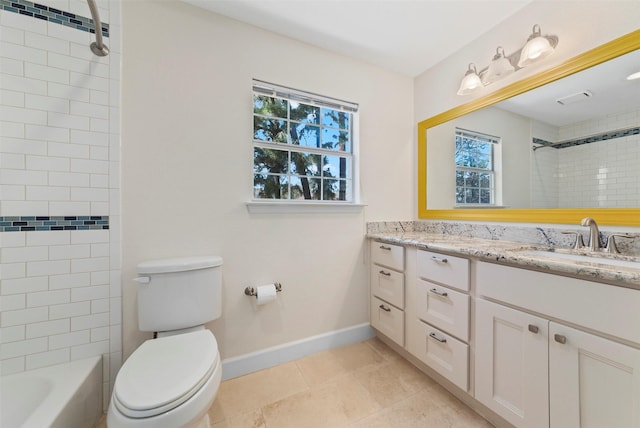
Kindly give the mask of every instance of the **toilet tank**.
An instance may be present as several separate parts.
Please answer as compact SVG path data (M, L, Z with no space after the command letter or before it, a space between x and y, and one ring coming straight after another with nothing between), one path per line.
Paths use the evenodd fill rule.
M216 256L164 259L143 262L137 265L138 301L138 318L140 330L158 332L175 330L202 325L221 316L222 258Z

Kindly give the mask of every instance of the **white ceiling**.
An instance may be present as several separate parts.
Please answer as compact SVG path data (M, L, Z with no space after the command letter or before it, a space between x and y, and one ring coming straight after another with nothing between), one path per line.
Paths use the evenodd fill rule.
M640 80L629 81L625 77L640 70L640 49L604 63L504 101L496 105L497 107L559 127L587 120L600 118L604 116L636 109L640 106ZM592 96L574 104L564 105L558 104L556 99L586 91L592 92Z
M516 12L532 0L305 0L182 0L185 2L258 27L409 76L416 76L444 59Z

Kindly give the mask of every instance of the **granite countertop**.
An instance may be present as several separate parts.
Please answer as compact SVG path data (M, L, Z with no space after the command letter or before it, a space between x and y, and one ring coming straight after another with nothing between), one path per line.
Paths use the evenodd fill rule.
M369 232L366 237L389 243L413 246L423 249L476 258L480 260L553 273L640 290L640 259L636 258L604 254L593 261L577 261L556 257L553 252L554 248L550 246L470 237L463 237L454 235L407 231L408 232ZM605 263L607 257L622 260L636 262L637 266L616 266ZM549 253L538 253L526 250L542 250Z

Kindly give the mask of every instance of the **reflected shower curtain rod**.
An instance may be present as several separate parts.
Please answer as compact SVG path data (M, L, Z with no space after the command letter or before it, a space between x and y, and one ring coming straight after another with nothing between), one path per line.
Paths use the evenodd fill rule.
M93 53L98 56L103 57L109 55L109 48L103 43L102 30L102 26L99 15L97 6L94 0L87 0L88 5L90 9L95 28L96 41L90 44L90 48Z

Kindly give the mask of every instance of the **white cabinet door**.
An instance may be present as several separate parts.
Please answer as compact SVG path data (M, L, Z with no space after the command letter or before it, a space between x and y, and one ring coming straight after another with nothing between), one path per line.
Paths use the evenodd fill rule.
M475 398L500 415L516 427L549 427L548 352L548 321L529 314L487 301L476 299Z
M558 324L551 321L550 326L549 362L550 378L550 419L552 428L563 428L640 427L640 350Z

